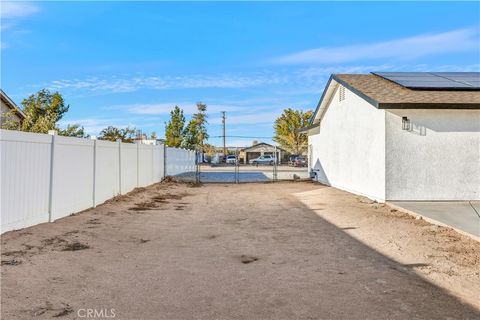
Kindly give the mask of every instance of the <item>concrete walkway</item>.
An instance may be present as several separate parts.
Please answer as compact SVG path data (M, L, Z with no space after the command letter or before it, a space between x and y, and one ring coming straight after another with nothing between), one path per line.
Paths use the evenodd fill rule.
M480 239L480 201L438 201L434 202L424 201L394 201L389 203L404 211L420 215L434 222L449 226L463 232L473 235L476 239Z

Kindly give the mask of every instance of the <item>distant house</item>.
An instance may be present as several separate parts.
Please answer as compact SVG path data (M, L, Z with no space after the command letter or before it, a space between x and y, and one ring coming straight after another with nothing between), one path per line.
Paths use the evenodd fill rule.
M11 119L20 123L25 117L25 115L21 109L8 97L4 91L0 89L1 99L1 104L0 123L0 127L3 127L4 122L8 119L6 119L7 114L13 110L12 118Z
M313 116L311 125L301 130L308 132L309 154L309 167L316 180L325 184L381 201L407 200L480 200L480 73L387 73L365 74L337 74L331 76Z
M256 143L252 146L241 149L239 153L239 161L242 163L248 163L249 160L258 158L263 155L274 155L277 151L277 158L280 161L284 159L286 154L285 150L263 142L259 142L261 143Z

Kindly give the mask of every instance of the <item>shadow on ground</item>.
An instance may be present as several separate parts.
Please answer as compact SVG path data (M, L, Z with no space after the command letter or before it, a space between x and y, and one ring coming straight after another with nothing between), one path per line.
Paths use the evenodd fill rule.
M347 234L349 226L343 230L322 218L292 195L296 193L323 187L305 183L230 185L212 184L197 188L176 184L167 190L189 195L141 212L127 210L136 203L160 196L163 190L150 189L123 202L110 203L76 216L66 218L52 224L41 225L2 235L3 250L11 251L20 245L63 234L71 228L87 233L89 249L72 252L44 250L23 260L22 265L2 267L2 318L30 319L34 309L41 307L47 302L59 307L66 304L73 313L81 307L114 308L119 319L209 319L213 318L250 319L479 319L480 313L475 308L462 302L444 290L424 280L411 270L418 264L404 265L388 258ZM91 230L87 223L93 215L102 221ZM184 207L181 212L174 209L181 201ZM48 318L53 314L45 312L37 318Z

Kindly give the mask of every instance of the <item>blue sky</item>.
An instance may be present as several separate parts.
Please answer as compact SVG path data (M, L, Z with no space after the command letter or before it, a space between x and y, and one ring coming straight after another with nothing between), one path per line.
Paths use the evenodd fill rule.
M475 2L366 2L308 2L304 3L262 2L255 3L197 2L1 2L1 87L19 106L22 99L44 87L61 92L71 108L60 124L79 123L92 135L109 125L137 127L147 133L156 131L160 137L164 135L164 124L172 107L177 104L191 115L198 100L208 104L209 133L212 137L221 135L220 111L227 111L227 136L269 137L273 135L273 121L284 108L314 109L330 73L363 73L386 70L403 71L480 71L480 5ZM228 138L228 145L248 145L254 138ZM210 143L221 145L221 138L211 138ZM269 141L268 137L256 140Z

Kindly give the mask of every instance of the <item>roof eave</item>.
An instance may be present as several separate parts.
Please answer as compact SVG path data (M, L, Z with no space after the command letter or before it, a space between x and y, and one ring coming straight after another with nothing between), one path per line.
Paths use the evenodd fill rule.
M480 109L480 103L379 103L378 108L381 109L451 109L455 110L468 109Z
M307 133L311 130L316 128L320 126L320 122L316 123L315 123L302 128L301 128L294 130L298 133Z
M333 75L331 75L325 87L321 97L314 112L313 113L309 123L312 125L315 118L325 97L325 96L333 78Z

